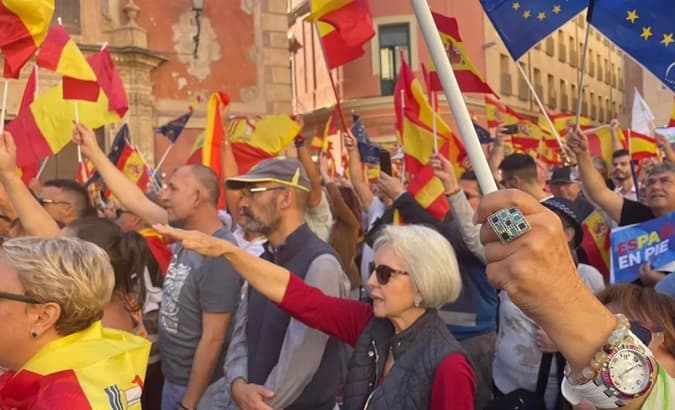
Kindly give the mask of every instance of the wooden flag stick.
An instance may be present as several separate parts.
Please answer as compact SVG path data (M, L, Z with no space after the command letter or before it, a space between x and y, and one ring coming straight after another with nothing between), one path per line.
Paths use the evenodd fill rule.
M2 100L2 105L0 113L0 133L1 135L4 131L4 126L6 114L7 102L8 95L9 81L6 79L4 79L4 88Z

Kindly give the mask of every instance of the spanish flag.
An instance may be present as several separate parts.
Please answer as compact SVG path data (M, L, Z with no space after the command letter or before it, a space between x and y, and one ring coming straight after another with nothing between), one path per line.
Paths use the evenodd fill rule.
M123 174L137 185L141 190L146 191L150 180L150 171L139 152L129 143L129 132L128 125L124 124L117 134L111 147L111 151L108 156L109 158Z
M337 107L330 115L327 121L325 126L323 135L318 135L313 138L311 148L316 151L323 153L327 153L331 150L332 146L331 142L329 140L330 136L338 133L339 129L337 123Z
M668 127L675 127L675 96L673 99L673 104L670 118L669 122Z
M293 140L301 130L301 126L287 115L268 115L259 117L232 117L228 125L228 139L231 144L233 153L238 165L239 172L243 174L260 161L278 156Z
M152 228L146 228L139 231L138 232L145 240L153 256L159 267L163 278L166 273L173 254L169 246L171 242L167 240Z
M557 114L549 114L549 117L559 135L563 137L566 133L568 127L576 123L576 115L569 113L561 113ZM543 115L539 115L538 122L540 127L548 132L552 132L548 123ZM591 121L588 117L580 116L579 121L579 126L582 127L591 125Z
M18 78L22 67L34 54L45 38L54 10L54 0L0 0L0 45L4 58L4 78Z
M461 37L456 19L444 16L436 13L432 13L434 21L441 37L445 51L452 66L453 70L461 91L465 93L483 93L497 95L485 81L482 75L473 63L469 57ZM442 85L439 78L432 61L430 76L430 91L443 91Z
M17 372L9 372L0 377L0 409L71 409L75 410L96 409L106 409L121 410L141 409L141 397L150 348L150 341L123 331L102 328L101 322L97 322L86 329L48 343Z
M605 163L610 164L612 163L612 158L614 151L614 145L610 126L605 126L591 130L592 127L588 126L581 126L582 131L586 134L588 141L588 147L591 154L595 157L600 157L604 159ZM619 138L623 142L625 138L622 130L618 128Z
M74 128L74 101L63 99L63 85L59 84L42 94L30 105L30 109L21 111L13 121L7 125L7 129L16 136L17 152L17 166L23 166L35 163L58 152L71 141ZM97 83L101 90L96 102L78 101L78 107L80 122L93 129L120 120L128 110L128 103L122 82L112 62L111 57L107 49L90 56L88 61L97 77Z
M365 53L364 46L375 34L373 27L372 18L367 0L311 0L311 12L306 21L316 22L328 68L333 69L360 57Z
M562 159L559 145L554 135L547 131L542 133L542 137L539 148L539 159L540 159L547 164L554 166L563 166L564 162Z
M602 273L605 278L609 278L610 256L610 228L602 216L597 211L593 211L582 223L582 227L584 234L583 240L581 246L588 257L590 264L598 269Z
M658 156L658 150L655 138L628 129L623 132L628 137L631 156L632 159L638 161L647 158Z
M486 114L489 128L495 128L504 125L510 125L517 124L520 120L520 115L516 113L513 109L499 102L488 96L485 96Z
M39 67L45 68L65 76L88 81L96 81L96 76L92 69L77 45L70 37L62 25L54 25L50 29L45 40L40 49L37 56L36 62Z

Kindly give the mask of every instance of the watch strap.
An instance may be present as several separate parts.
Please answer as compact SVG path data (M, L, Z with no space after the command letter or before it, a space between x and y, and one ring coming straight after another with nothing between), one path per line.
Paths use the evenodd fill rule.
M561 393L571 404L578 405L583 400L587 400L594 406L598 408L616 408L624 406L624 402L613 395L605 385L597 379L591 381L585 384L579 385L573 385L564 377L561 387Z

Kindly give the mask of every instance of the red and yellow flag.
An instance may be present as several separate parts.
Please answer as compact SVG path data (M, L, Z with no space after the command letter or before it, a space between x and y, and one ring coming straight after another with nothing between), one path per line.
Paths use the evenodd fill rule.
M237 162L239 171L242 175L247 172L256 164L264 159L276 157L291 143L301 130L301 126L287 115L268 115L260 117L233 117L228 124L228 139L231 144L233 153Z
M169 265L173 254L169 246L171 242L169 241L152 228L146 228L139 231L138 232L145 240L154 258L159 266L162 276L166 274Z
M63 85L59 84L42 94L30 105L30 109L21 111L15 119L7 125L7 129L16 136L17 152L17 166L23 166L35 163L41 159L52 155L58 152L71 141L74 128L74 101L63 99ZM101 90L96 102L78 101L78 109L80 122L93 129L120 120L128 110L128 103L121 79L115 68L110 55L107 49L89 56L88 61L97 77L97 83Z
M562 113L558 114L549 114L549 117L559 135L564 136L566 133L567 127L576 123L576 115L569 113ZM550 127L546 119L543 115L539 115L538 121L538 125L544 130L551 133ZM588 117L580 116L579 125L582 127L591 125L591 121Z
M217 174L220 181L222 178L222 162L221 151L223 142L224 132L221 113L221 109L229 105L230 99L228 95L222 92L216 92L211 95L208 102L207 111L206 129L204 134L204 138L202 146L202 158L201 163L210 168Z
M602 157L606 164L611 164L614 148L613 138L610 127L608 126L599 127L592 130L590 126L581 126L582 131L586 134L588 141L588 147L591 154L595 157ZM623 142L625 138L622 130L618 128L619 138Z
M337 120L338 116L337 112L337 108L335 108L329 117L324 128L324 132L323 135L318 135L313 138L312 142L311 149L318 151L322 153L329 154L332 149L332 145L329 139L330 136L338 133L339 130L337 124Z
M583 221L582 226L584 234L583 240L581 245L587 256L590 264L598 269L602 273L605 278L609 278L610 256L610 228L602 216L596 210Z
M461 37L458 26L458 22L455 18L447 17L436 13L432 13L434 21L441 37L443 44L461 91L467 93L483 93L497 95L485 81L483 76L473 63L469 57ZM442 84L432 61L430 75L430 90L435 91L443 91Z
M145 376L151 344L146 339L118 330L102 328L100 320L84 330L50 342L36 354L17 372L6 372L0 379L0 408L5 409L53 408L58 409L110 409L123 410L140 409ZM44 386L58 387L49 389Z
M59 25L54 25L50 29L38 53L36 61L38 66L54 71L62 75L82 80L91 81L96 81L96 76L92 69L77 45L71 38L63 26Z
M45 38L55 8L54 0L0 0L0 45L4 58L4 78L18 78L22 67L34 54Z
M668 126L671 127L675 127L675 96L673 99L673 104L670 118Z
M655 138L628 129L623 132L628 137L631 156L632 159L638 161L647 158L658 156L658 150Z
M511 108L502 103L495 100L489 96L485 96L486 114L489 128L495 128L502 125L510 125L517 124L521 117Z
M311 14L305 19L316 23L323 47L324 54L328 68L333 69L360 57L365 53L364 46L375 34L373 27L372 18L367 0L311 0Z

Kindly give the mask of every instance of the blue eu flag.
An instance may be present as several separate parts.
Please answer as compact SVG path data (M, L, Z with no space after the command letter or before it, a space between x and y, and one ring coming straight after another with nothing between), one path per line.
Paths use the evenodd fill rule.
M192 111L188 112L160 127L155 130L155 134L160 134L166 137L173 143L175 142L182 132L192 115Z
M572 18L588 6L588 0L481 0L482 6L514 59L518 59L533 46ZM616 1L609 0L608 2L616 3Z
M360 114L352 113L353 120L353 124L351 130L352 133L358 142L369 142L369 137L365 127L362 122Z
M594 0L589 7L592 9L591 24L627 53L651 72L673 91L675 91L675 7L672 0Z

